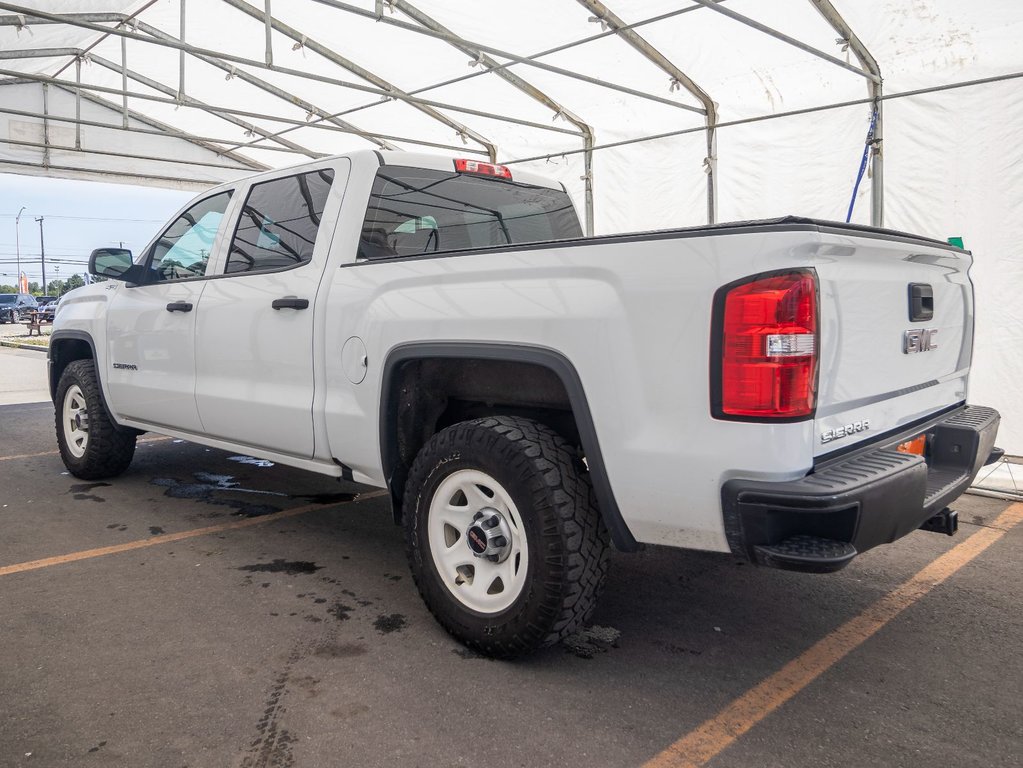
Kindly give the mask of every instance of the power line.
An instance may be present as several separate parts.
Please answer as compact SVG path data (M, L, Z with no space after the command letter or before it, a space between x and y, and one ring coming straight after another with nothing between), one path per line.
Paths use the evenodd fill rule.
M120 218L97 217L79 216L68 216L41 214L47 219L83 221L123 222L140 223L149 223L158 224L165 223L167 219L142 219ZM16 218L15 214L0 214L0 218Z

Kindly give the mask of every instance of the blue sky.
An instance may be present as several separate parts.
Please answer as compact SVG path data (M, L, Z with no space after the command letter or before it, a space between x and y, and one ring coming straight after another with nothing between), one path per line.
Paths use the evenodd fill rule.
M26 206L20 218L20 248L23 270L31 281L41 282L40 245L40 228L36 218L43 216L47 281L67 279L72 273L85 273L89 252L98 247L117 246L121 242L135 253L140 251L177 210L197 193L191 192L115 184L9 174L0 174L0 284L14 284L16 277L16 216L21 207Z

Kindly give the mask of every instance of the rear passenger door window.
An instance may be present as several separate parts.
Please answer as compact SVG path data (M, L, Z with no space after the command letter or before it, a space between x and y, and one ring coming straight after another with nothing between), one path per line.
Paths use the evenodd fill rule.
M334 177L334 171L328 168L269 181L253 185L240 213L237 227L230 245L225 270L226 274L278 271L303 265L311 259L322 216Z

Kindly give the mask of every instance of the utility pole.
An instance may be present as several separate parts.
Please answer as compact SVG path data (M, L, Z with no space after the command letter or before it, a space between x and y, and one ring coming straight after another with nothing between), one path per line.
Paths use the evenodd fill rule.
M44 242L43 223L44 217L40 216L35 219L39 223L40 229L40 244L41 252L42 274L42 289L43 295L47 295L47 289L45 267L45 255Z
M22 206L16 217L16 256L17 260L16 287L15 293L21 293L21 278L20 255L20 217L25 209L26 207Z

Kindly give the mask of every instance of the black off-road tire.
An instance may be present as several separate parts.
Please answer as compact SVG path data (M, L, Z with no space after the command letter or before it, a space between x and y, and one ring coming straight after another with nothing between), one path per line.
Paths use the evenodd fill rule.
M137 433L133 430L120 428L112 421L103 401L93 359L83 359L70 362L61 375L56 391L55 404L55 423L58 444L62 460L71 474L81 479L92 480L114 477L124 472L131 463L135 450ZM88 418L88 436L83 455L77 457L69 445L64 415L65 403L69 390L77 385L86 403Z
M414 580L429 610L449 633L476 651L495 658L514 658L560 641L587 621L605 582L609 563L609 536L598 510L590 480L579 454L559 434L542 424L525 418L497 416L458 423L434 435L420 451L410 471L403 506L407 553ZM431 554L427 523L431 501L441 482L454 472L466 469L483 471L500 483L511 497L523 521L529 552L526 580L515 602L499 613L478 613L459 601L442 581Z

